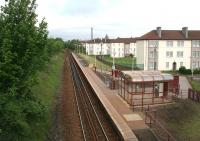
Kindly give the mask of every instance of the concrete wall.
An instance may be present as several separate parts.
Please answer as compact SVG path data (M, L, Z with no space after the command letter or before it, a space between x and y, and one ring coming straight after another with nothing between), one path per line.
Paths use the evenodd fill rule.
M187 40L184 41L184 46L180 47L177 46L177 40L173 40L173 47L167 47L166 42L168 41L164 40L161 40L160 42L159 40L158 57L159 62L158 67L158 69L161 70L172 70L173 66L173 62L176 62L177 66L176 68L179 69L181 61L182 63L183 61L183 66L184 66L189 69L190 68L191 52L191 41ZM172 51L173 53L173 57L167 57L166 54L167 51ZM177 56L177 52L183 52L183 57L179 57ZM169 62L169 68L166 67L166 62Z

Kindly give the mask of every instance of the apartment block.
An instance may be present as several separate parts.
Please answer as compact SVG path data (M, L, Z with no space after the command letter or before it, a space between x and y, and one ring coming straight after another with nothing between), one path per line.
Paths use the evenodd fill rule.
M136 46L137 52L136 51L137 60L137 64L143 64L144 68L144 70L167 70L178 69L182 66L185 66L187 68L193 69L198 68L200 67L200 31L196 30L188 30L188 28L183 26L182 30L162 30L161 27L157 27L156 30L153 30L145 34L139 38L138 38L136 42Z

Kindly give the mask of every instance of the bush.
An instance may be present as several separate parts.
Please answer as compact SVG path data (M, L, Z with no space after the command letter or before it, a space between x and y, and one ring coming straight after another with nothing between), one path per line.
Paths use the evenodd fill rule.
M200 74L200 68L196 69L195 69L193 73L196 74Z
M182 65L179 69L179 73L182 74L187 75L192 73L191 70L192 69L187 69L183 66Z

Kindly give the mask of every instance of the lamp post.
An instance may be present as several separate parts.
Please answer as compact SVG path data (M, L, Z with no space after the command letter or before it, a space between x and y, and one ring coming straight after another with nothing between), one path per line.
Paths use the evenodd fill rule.
M156 45L154 49L154 55L153 53L154 57L154 70L156 70Z
M95 54L95 73L96 71L96 50L94 54ZM94 46L95 40L94 38L93 44L92 48L93 46L93 53L94 51Z
M101 74L102 72L103 67L102 56L102 49L103 43L103 39L101 37Z
M114 75L115 65L115 59L114 61L115 57L115 49L113 52L113 66L112 67L113 73Z
M133 70L134 60L133 53L134 55L134 51L133 49L132 60L132 72Z

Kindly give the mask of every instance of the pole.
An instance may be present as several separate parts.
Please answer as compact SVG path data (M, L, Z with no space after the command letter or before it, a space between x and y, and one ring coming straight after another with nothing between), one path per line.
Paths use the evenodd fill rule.
M134 60L133 53L132 56L132 72L133 70Z
M102 44L103 46L102 37L101 39L101 74L102 72L103 67L102 58Z

